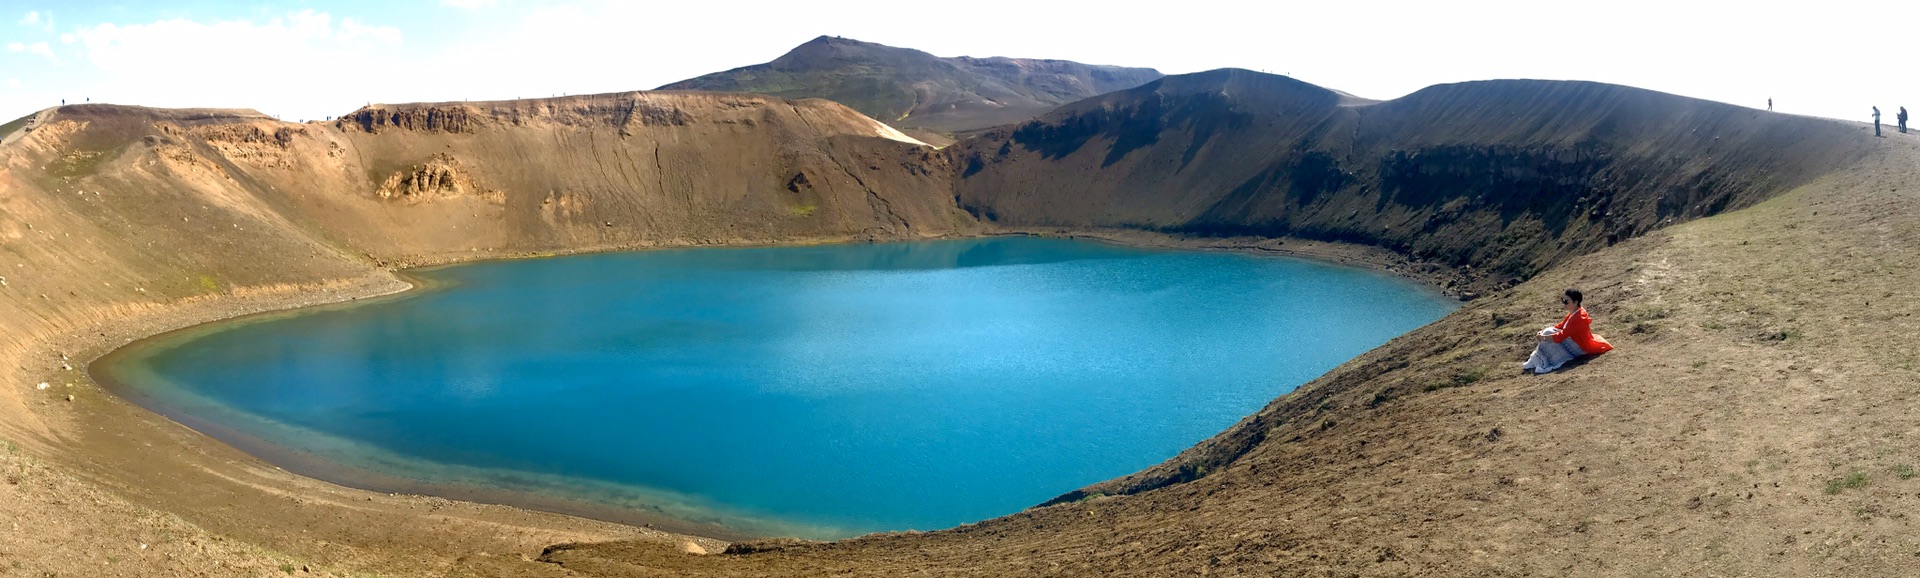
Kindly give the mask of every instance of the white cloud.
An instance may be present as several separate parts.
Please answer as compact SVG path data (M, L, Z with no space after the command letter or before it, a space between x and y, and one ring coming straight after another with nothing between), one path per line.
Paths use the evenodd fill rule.
M60 43L66 44L74 44L77 40L77 36L71 33L64 33L59 36Z
M451 7L463 9L475 9L488 6L495 4L495 0L441 0L441 5Z
M400 80L404 66L390 66L403 38L399 28L368 25L349 18L337 20L327 13L308 10L264 20L197 21L181 18L129 25L106 23L76 30L80 52L119 93L106 98L155 106L202 106L269 107L265 112L292 110L338 110L342 103L361 102L369 89Z
M11 42L6 45L6 50L11 53L26 53L43 56L56 61L59 61L49 44L45 42L37 42L29 44L21 42Z
M38 27L49 33L53 32L54 28L53 14L50 12L28 11L17 23L22 26L33 27Z
M17 78L7 78L7 86L11 89L16 91L21 89L22 85L21 81Z

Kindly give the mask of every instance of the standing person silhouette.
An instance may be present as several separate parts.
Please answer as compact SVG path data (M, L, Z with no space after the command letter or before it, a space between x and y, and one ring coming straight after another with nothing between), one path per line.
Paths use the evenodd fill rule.
M1896 117L1898 124L1899 132L1903 134L1907 133L1907 122L1909 117L1905 107L1900 107Z
M1773 99L1768 98L1767 103L1767 110L1772 112L1773 108Z
M1881 114L1877 106L1874 105L1872 114L1874 122L1874 129L1875 131L1874 136L1879 137L1881 136Z

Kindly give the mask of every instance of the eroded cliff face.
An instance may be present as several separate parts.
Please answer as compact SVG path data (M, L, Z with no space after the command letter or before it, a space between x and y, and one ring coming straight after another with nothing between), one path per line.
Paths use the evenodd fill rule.
M1474 271L1478 289L1508 285L1570 258L1668 224L1753 204L1859 158L1866 144L1847 126L1624 87L1581 82L1495 81L1436 86L1394 101L1371 103L1286 78L1244 71L1227 70L1175 77L1071 105L1030 123L1002 128L955 146L961 204L980 218L1005 226L1136 228L1211 236L1295 237L1381 246L1440 265Z
M68 106L45 112L32 130L0 149L0 323L0 360L14 366L59 357L59 338L191 301L303 290L349 282L393 283L388 267L500 257L651 246L910 239L970 233L979 225L953 203L947 158L928 147L881 137L885 127L836 103L745 95L684 92L615 94L526 101L371 106L329 123L283 123L251 111L163 110L103 105ZM0 437L44 429L9 387L0 398Z

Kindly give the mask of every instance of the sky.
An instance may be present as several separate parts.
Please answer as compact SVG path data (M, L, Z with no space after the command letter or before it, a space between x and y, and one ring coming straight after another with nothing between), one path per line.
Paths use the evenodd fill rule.
M1110 2L969 0L965 2L689 0L671 2L463 0L305 2L185 0L141 3L86 0L0 0L0 122L67 101L174 107L250 108L288 120L320 119L378 102L486 100L646 89L716 71L768 61L813 37L832 35L927 51L940 56L1010 56L1150 67L1172 75L1232 66L1277 73L1365 97L1389 100L1435 84L1501 78L1571 79L1607 82L1762 108L1770 97L1783 112L1865 121L1876 104L1891 118L1896 106L1920 106L1920 37L1910 29L1917 7L1906 1L1838 0L1792 2L1462 0L1453 2L1381 0Z

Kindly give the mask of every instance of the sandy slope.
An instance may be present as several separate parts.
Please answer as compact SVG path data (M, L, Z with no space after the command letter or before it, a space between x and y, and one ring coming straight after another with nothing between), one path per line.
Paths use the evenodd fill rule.
M1920 555L1913 519L1920 514L1920 452L1914 449L1920 358L1902 342L1920 324L1913 267L1920 264L1920 138L1883 138L1865 161L1750 209L1674 227L1578 258L1507 292L1472 302L1460 311L1344 365L1161 469L1194 471L1199 479L1126 496L1127 479L1093 487L1083 499L944 532L885 536L719 557L684 557L641 542L559 548L543 558L597 576L681 575L685 576L954 575L1707 576L1903 575ZM1588 288L1597 327L1621 349L1569 370L1537 378L1518 371L1533 330L1557 320L1554 296L1566 285ZM1211 445L1233 448L1209 458Z
M0 323L0 364L9 376L0 392L0 439L8 440L7 466L26 472L0 493L11 519L0 538L0 567L73 576L103 570L131 575L161 575L207 567L276 567L281 559L391 574L433 573L481 552L531 555L557 540L665 535L660 532L507 509L359 492L286 474L107 394L84 375L85 361L138 337L248 312L378 295L407 287L386 269L412 264L630 247L916 238L972 230L972 221L943 195L947 177L932 149L877 137L874 121L831 102L697 93L631 93L502 103L449 103L369 107L332 123L284 124L249 111L159 110L99 105L56 108L0 151ZM215 537L244 544L200 557L199 550L125 551L162 531L207 545Z
M1792 118L1628 89L1575 83L1437 87L1410 98L1367 106L1313 86L1232 72L1184 77L1076 105L1035 124L942 152L873 136L873 121L832 103L704 93L634 93L526 101L371 106L332 123L283 124L250 112L66 106L0 149L0 440L1 575L254 575L284 569L334 575L1034 575L1301 574L1890 575L1920 554L1910 530L1920 485L1895 469L1920 464L1912 448L1915 358L1890 344L1915 327L1911 268L1920 261L1920 140L1911 135L1872 140L1860 125ZM1166 464L1068 496L1065 503L949 531L814 544L737 543L729 556L687 555L725 545L656 531L499 507L351 490L282 472L105 393L84 376L84 362L135 337L248 312L380 295L406 287L389 269L410 264L632 247L911 238L989 233L1012 226L1158 242L1200 229L1252 236L1226 245L1326 254L1322 245L1267 237L1288 234L1377 244L1395 252L1394 268L1486 292L1459 312L1356 359ZM1599 326L1622 350L1559 375L1518 376L1529 332L1552 320L1552 294L1572 283L1589 289ZM1386 129L1340 124L1396 118ZM1434 196L1463 183L1470 194Z

